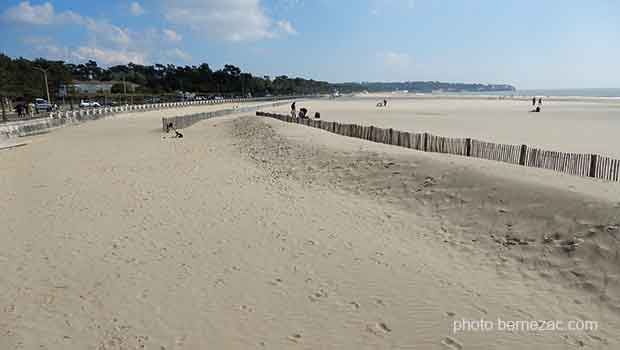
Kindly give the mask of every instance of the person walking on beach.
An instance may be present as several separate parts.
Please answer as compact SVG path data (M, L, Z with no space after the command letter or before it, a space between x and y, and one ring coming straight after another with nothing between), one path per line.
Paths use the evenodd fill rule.
M22 118L24 115L24 105L22 103L18 103L16 107L16 111L18 115L18 118Z
M387 101L385 98L383 101L384 103L384 107L387 107Z
M542 98L539 98L538 103L540 107L542 104Z
M27 117L32 118L33 116L34 104L32 103L27 103L26 105L26 109Z
M532 106L535 106L536 104L536 97L533 97L532 100Z
M291 113L292 117L296 117L296 101L294 101L291 105Z

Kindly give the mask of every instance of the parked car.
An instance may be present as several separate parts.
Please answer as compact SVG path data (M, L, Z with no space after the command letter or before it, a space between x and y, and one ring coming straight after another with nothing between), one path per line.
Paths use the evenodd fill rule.
M34 106L36 113L43 112L49 112L54 111L55 107L52 103L51 105L47 100L41 98L36 98L34 102Z
M82 100L80 103L80 108L88 108L101 107L101 106L98 102L94 101L86 101Z

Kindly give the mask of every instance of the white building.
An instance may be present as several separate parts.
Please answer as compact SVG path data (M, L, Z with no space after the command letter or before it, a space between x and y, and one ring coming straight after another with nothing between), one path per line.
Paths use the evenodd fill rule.
M134 92L136 87L140 85L129 82L117 81L103 81L91 80L87 81L76 81L71 84L60 86L61 95L69 92L78 93L110 93L112 88L116 84L125 84L127 92Z

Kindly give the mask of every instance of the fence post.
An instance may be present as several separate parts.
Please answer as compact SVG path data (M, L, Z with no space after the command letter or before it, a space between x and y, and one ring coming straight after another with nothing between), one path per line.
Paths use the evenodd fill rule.
M0 96L0 101L2 112L2 121L7 122L5 121L9 121L8 120L5 108L5 98L4 96Z
M423 149L426 153L428 150L428 133L425 132L424 135L424 142Z
M522 144L521 147L519 163L520 165L525 166L526 164L526 163L527 145Z
M596 172L598 157L598 155L594 154L592 154L591 157L590 168L589 177L596 177Z
M466 138L466 156L469 157L471 156L471 138Z

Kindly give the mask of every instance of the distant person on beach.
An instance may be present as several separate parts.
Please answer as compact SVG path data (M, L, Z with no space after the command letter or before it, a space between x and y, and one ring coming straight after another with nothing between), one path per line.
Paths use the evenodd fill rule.
M535 106L536 104L536 97L533 97L532 100L532 106Z
M539 98L538 103L540 107L542 104L542 98Z
M17 104L16 108L15 108L18 115L18 118L22 118L24 115L24 105L22 103L18 103L20 104Z
M294 101L291 105L291 114L294 118L296 115L296 102Z
M383 103L384 107L387 107L387 100L385 99L384 98Z
M169 133L170 130L173 130L175 133L175 138L183 138L183 134L181 133L175 128L173 123L171 122L166 125L166 133Z

